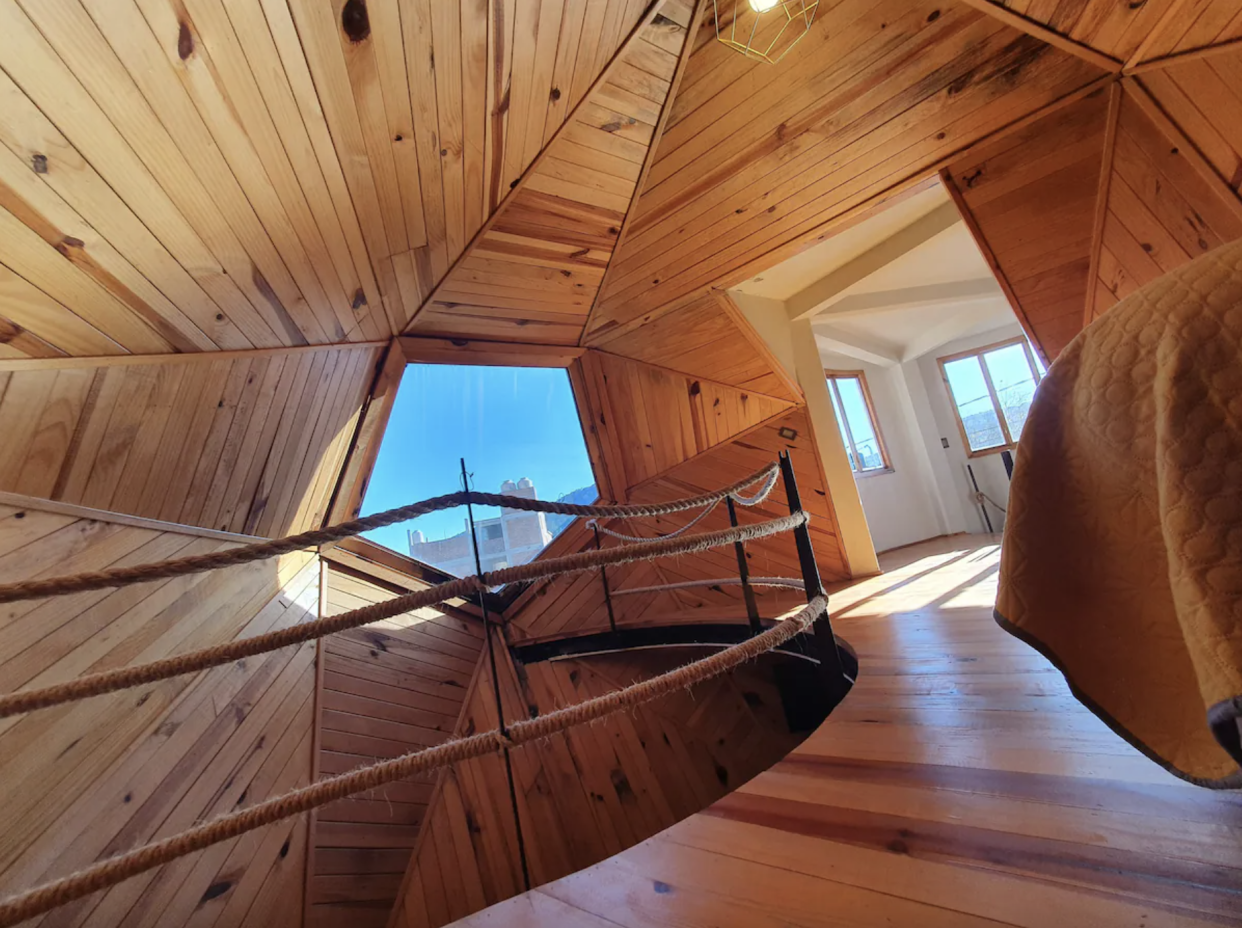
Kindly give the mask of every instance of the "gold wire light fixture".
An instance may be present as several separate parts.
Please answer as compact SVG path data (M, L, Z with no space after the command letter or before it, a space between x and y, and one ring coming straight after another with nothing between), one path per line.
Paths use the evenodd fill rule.
M713 0L716 34L718 41L750 58L775 64L806 35L814 20L820 0Z

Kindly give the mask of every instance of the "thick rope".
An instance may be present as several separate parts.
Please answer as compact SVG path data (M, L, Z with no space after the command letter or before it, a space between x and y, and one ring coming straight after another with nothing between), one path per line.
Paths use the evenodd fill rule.
M586 505L545 501L474 491L461 491L425 500L326 528L202 555L62 577L25 581L0 585L0 604L46 596L63 595L162 579L238 565L336 541L433 512L469 503L528 511L540 511L567 515L612 518L631 518L664 515L710 505L762 479L774 483L777 464L773 464L731 486L702 496L656 504Z
M742 506L751 507L761 504L774 489L779 475L779 469L772 469L767 475L764 483L752 497L745 497L735 490L726 495ZM684 533L704 519L714 510L722 499L717 499L692 520L679 528L667 533L654 535L657 538L672 538ZM589 524L595 526L601 533L625 542L640 542L650 540L644 537L628 535L607 528L599 524L597 520L592 520Z
M729 585L742 585L743 581L738 577L685 581L642 587L620 589L610 591L613 597L646 593L671 591L696 588ZM801 590L805 589L804 581L796 578L764 577L751 577L745 582L752 587L777 587Z
M719 504L718 500L708 506L690 521L679 528L669 532L648 537L627 535L608 528L602 525L596 520L591 520L588 525L598 529L600 533L619 540L630 543L638 543L663 538L673 538L685 533L711 514Z
M441 745L329 778L202 824L181 833L97 863L78 872L0 901L0 928L13 926L194 852L323 805L418 774L528 743L645 703L722 674L786 642L807 629L826 610L827 602L821 595L791 617L755 637L680 668L614 692L537 717L510 723L504 736L498 729L452 740Z
M151 683L229 663L250 656L305 642L510 582L532 580L665 556L692 553L741 541L765 537L794 528L807 520L804 512L798 512L782 518L715 532L592 551L537 561L484 574L450 581L331 617L321 618L283 629L139 665L89 675L41 689L16 692L0 697L0 718Z

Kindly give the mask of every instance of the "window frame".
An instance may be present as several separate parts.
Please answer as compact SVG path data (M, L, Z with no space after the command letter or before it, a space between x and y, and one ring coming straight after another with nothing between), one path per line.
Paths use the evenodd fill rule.
M859 382L864 401L880 452L883 466L856 471L851 465L851 472L857 478L876 476L895 472L880 425L865 373L861 370L838 370L825 368L824 373L831 400L835 396L834 417L838 408L842 411L842 429L848 445L847 454L852 453L852 460L861 461L838 388L834 382L835 378L856 378Z
M338 347L379 349L375 378L360 411L351 448L340 469L324 525L357 518L373 470L405 370L410 364L444 364L468 366L559 368L566 370L597 491L597 500L616 499L604 462L605 452L592 422L583 359L587 349L571 346L492 342L474 339L400 335L386 343L363 343ZM433 584L457 579L441 570L357 535L334 544L374 561L393 565L393 569ZM502 589L481 594L494 612L503 612L528 591L540 588L534 580L509 583ZM571 553L586 534L577 536L566 527L534 560ZM474 605L467 601L457 607L476 614ZM585 517L575 520L585 527Z
M949 401L950 407L968 458L974 458L1016 450L1017 440L1012 436L989 371L983 356L988 353L1014 345L1021 345L1037 389L1043 379L1035 360L1030 344L1025 336L1018 336L998 342L937 358L940 373ZM970 357L977 358L991 402L1005 440L1003 444L977 450L972 450L959 408L947 375L946 364Z

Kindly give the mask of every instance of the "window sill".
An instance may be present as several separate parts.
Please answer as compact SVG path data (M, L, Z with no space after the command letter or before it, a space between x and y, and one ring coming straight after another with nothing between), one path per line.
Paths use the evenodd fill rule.
M999 454L1006 451L1012 452L1016 450L1017 444L1007 444L968 452L967 456L972 459L992 455Z
M887 475L895 474L895 469L891 467L885 468L871 469L864 471L857 471L852 473L856 479L873 477Z

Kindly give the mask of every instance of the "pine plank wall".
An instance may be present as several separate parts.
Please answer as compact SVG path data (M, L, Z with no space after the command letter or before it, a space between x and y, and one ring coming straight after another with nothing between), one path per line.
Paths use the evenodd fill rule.
M74 871L98 858L181 831L195 822L306 784L310 778L316 647L306 644L202 672L0 721L0 816L0 892L6 893ZM54 682L294 625L318 615L318 557L299 552L280 559L136 586L5 605L0 613L0 686L5 692ZM301 925L307 824L301 816L270 829L216 846L52 912L40 924L99 926L215 925L290 928ZM150 527L104 514L14 504L0 505L0 582L132 564L219 550L237 544L226 537L179 527Z

